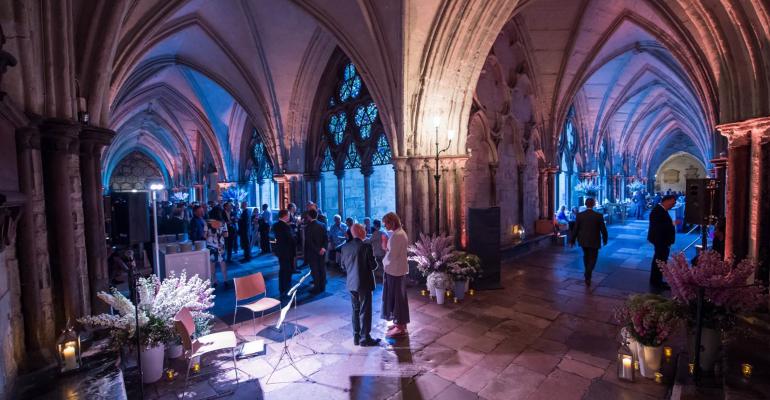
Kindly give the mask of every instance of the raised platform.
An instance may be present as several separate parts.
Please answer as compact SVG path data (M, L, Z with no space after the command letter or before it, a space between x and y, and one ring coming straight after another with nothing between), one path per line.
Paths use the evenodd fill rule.
M557 237L553 234L547 234L543 235L538 235L526 238L523 240L512 244L504 245L501 249L501 260L505 261L511 258L522 256L527 254L547 247L555 243Z

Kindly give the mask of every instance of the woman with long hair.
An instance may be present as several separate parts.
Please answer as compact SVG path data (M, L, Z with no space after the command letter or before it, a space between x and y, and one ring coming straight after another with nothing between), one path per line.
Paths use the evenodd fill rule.
M406 289L406 276L409 271L407 257L408 237L402 227L400 219L397 214L390 212L383 217L383 222L389 233L385 247L386 252L382 262L384 271L383 284L383 295L382 318L389 321L394 321L387 333L387 337L396 337L406 335L409 321L409 308Z

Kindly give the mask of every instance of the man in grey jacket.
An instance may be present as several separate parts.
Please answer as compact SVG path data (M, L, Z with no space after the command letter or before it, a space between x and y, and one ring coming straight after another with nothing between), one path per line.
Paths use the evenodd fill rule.
M347 271L346 286L350 292L353 311L352 316L352 324L354 332L354 344L362 346L376 346L381 340L370 337L372 314L372 294L375 288L375 278L373 272L377 267L371 245L362 241L366 238L365 228L360 224L354 224L351 228L352 239L340 247L340 259L342 266Z
M608 238L608 232L602 214L598 213L594 211L595 201L592 197L585 200L586 210L577 215L571 238L570 245L573 246L576 240L583 249L584 256L583 258L585 270L584 274L586 286L591 286L592 272L597 261L599 249L602 243L607 246Z

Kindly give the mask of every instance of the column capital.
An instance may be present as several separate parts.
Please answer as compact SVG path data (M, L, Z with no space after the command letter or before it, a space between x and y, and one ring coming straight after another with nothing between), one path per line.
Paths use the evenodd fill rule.
M108 146L112 141L116 135L115 131L108 129L94 126L84 125L81 129L79 134L80 144L80 151L81 155L91 155L100 154L103 147Z
M41 143L40 132L37 125L29 125L24 127L16 129L16 139L17 151L20 151L30 149L35 149L39 150L41 147Z
M80 125L70 120L53 118L49 118L42 121L39 128L42 145L42 150L57 153L74 153L77 151L78 135L80 129Z
M730 147L738 147L748 145L752 136L770 137L770 117L759 117L741 121L717 125L716 128L720 133L727 138Z
M315 171L313 172L305 172L303 175L304 179L309 182L314 182L319 180L320 178L320 172Z

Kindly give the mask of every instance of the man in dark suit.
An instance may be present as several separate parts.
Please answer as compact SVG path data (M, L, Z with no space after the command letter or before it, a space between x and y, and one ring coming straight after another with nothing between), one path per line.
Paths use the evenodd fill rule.
M328 237L326 228L324 224L318 222L318 210L311 209L306 212L309 220L305 228L304 257L306 262L310 265L313 279L314 287L311 293L318 294L325 291L326 276L325 265L325 259L326 249L328 245Z
M283 209L278 214L278 221L272 227L276 242L273 249L279 261L279 290L282 298L286 296L291 286L291 278L293 271L294 258L296 255L296 242L292 232L291 226L289 225L290 217L288 210Z
M654 245L655 249L651 267L650 279L650 283L654 288L661 289L665 287L661 270L658 265L658 261L667 262L670 252L670 247L675 241L675 229L674 224L668 212L676 203L676 196L668 194L663 196L661 202L652 209L649 218L649 228L647 240Z
M370 337L372 313L372 293L375 287L374 271L377 267L373 254L373 250L371 245L362 241L366 238L366 232L364 226L360 224L354 224L350 230L353 238L340 247L340 259L342 267L347 273L346 288L350 291L353 311L352 316L352 324L354 332L354 344L364 346L376 346L381 340Z
M575 221L570 243L573 247L576 240L582 248L584 254L583 258L585 271L584 274L586 286L591 286L592 273L597 261L599 248L602 244L607 245L608 239L608 232L602 214L598 213L594 211L595 201L592 197L585 200L586 210L578 214Z
M243 254L244 256L241 262L249 262L251 259L251 247L250 236L252 224L251 221L252 219L246 202L245 201L241 203L241 214L238 223L238 231L240 239L240 244L243 249Z

